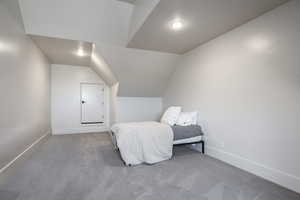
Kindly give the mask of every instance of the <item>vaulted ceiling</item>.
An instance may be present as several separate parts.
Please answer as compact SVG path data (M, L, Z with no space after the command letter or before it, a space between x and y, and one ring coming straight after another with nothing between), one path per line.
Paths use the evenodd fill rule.
M127 42L131 16L134 6L130 4L115 0L76 0L78 1L70 0L19 0L26 32L30 34L54 37L92 42L98 41L104 43L124 46Z
M274 8L287 1L288 0L190 0L186 1L180 0L161 0L158 4L129 42L128 47L175 53L182 54L236 27L241 25L254 18ZM182 21L183 26L182 30L176 31L172 30L170 26L174 19Z
M186 1L180 0L88 0L84 1L62 0L19 0L20 7L26 32L31 35L38 35L32 37L40 47L48 56L53 63L78 64L86 65L90 59L90 66L110 85L119 82L119 96L162 96L169 77L179 61L182 54L209 40L246 22L289 0L190 0ZM71 52L77 44L88 44L89 59L84 57L79 60L66 52L54 51L54 44L60 46L59 50ZM176 18L180 18L183 22L183 30L175 31L170 28L170 22ZM59 43L52 43L51 38L56 38ZM60 40L65 39L69 41Z
M34 35L30 35L30 36L33 40L35 42L48 58L51 63L56 64L76 65L81 66L89 66L91 61L90 58L92 54L92 44L93 43L74 40L72 40L56 38L41 36Z
M150 97L161 97L163 94L168 81L172 72L179 61L181 56L175 54L156 52L133 49L123 48L125 47L113 46L97 45L100 53L115 75L117 79L120 83L119 88L119 96L127 96Z

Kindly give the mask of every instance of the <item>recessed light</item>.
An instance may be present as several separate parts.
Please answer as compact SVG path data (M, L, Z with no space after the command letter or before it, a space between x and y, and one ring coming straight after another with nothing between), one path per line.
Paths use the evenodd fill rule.
M181 30L183 28L183 24L182 20L178 19L177 19L171 22L171 28L176 31Z
M14 47L12 44L7 43L0 41L0 52L7 52L14 51L15 48Z
M85 54L82 48L79 48L77 52L77 55L81 57L85 56Z

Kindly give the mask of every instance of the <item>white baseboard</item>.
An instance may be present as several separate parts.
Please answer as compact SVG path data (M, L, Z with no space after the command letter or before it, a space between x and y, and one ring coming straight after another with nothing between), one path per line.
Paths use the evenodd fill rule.
M21 153L17 156L11 161L3 167L0 170L0 174L4 172L7 169L15 162L27 152L33 147L37 144L47 136L50 135L50 130L49 132L42 136L36 140L30 145Z
M208 146L206 148L206 154L210 156L215 158L232 165L249 172L261 177L265 179L280 185L296 192L300 193L300 177L295 176L291 174L278 170L250 160L242 157L238 155L233 154L214 147Z
M110 130L108 128L103 126L99 127L95 126L86 126L84 127L78 128L74 128L58 129L52 128L52 134L55 135L73 134L90 133L95 133L106 132Z

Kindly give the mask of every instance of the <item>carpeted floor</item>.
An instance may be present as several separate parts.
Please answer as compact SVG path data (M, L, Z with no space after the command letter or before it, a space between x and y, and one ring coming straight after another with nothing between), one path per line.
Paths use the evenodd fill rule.
M143 165L132 167L125 167L117 153L113 151L109 136L105 134L82 134L80 135L52 136L47 140L35 147L34 151L25 156L22 160L17 161L12 167L0 175L0 200L7 200L300 200L300 195L283 188L251 174L184 147L175 147L174 156L171 160L152 165Z

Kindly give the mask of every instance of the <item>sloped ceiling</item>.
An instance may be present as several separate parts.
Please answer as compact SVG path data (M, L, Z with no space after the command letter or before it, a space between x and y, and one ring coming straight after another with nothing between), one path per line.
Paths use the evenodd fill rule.
M80 66L84 66L91 67L110 87L118 82L114 74L99 52L99 48L96 48L96 44L93 44L89 42L80 41L57 38L48 37L44 36L30 35L30 36L35 43L42 51L48 58L51 64L60 64ZM80 57L78 54L78 49L82 50L82 54Z
M119 85L119 96L153 97L160 97L162 96L170 76L181 56L174 54L156 52L133 49L124 48L124 47L97 45L100 53L111 68L120 84Z
M98 44L93 44L93 48L91 58L91 66L92 68L97 74L101 76L104 81L110 86L112 86L119 83L115 75L112 71L111 68L105 60L101 54L101 52Z
M155 7L156 7L160 0L136 0L134 3L135 6L134 7L131 18L130 27L128 37L128 41L132 41L131 40L135 34L141 27L144 23Z
M183 53L210 39L239 25L288 0L190 0L186 1L180 0L137 0L132 3L114 0L82 0L78 1L70 0L19 0L25 30L28 34L82 41L93 43L93 49L91 55L91 66L110 86L119 82L119 96L154 97L162 96L168 80L181 56L174 54L157 52L159 51L179 53ZM186 29L176 33L170 31L166 23L177 15L188 21ZM125 48L130 40L129 47L154 50L150 51ZM72 64L69 59L68 63Z
M288 1L286 0L161 0L140 28L132 38L127 47L143 49L181 54L186 52L222 34L232 29L245 23L251 19L255 18L264 13ZM170 22L177 18L181 19L184 27L179 31L172 31Z
M34 35L30 35L30 36L36 44L43 52L48 58L51 63L54 64L60 64L86 66L90 66L91 57L92 51L92 43L80 41L71 40L41 36ZM80 48L84 54L81 57L77 55L77 53Z
M114 0L34 0L19 0L26 32L30 34L61 38L93 42L98 41L109 44L121 45L124 46L127 42L131 15L133 10L134 5Z

